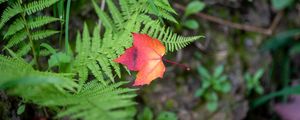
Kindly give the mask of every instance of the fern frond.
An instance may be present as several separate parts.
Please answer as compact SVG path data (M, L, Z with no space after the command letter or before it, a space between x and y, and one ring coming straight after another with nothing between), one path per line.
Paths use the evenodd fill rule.
M26 44L24 45L25 44L21 45L21 49L20 47L16 53L18 56L23 56L27 54L31 49L31 48L30 44Z
M154 0L155 5L161 9L164 9L166 11L177 15L177 12L173 9L168 0Z
M58 33L59 33L59 31L53 30L38 30L40 31L36 31L31 34L32 35L32 39L34 40L38 40L43 39L50 36L55 34Z
M101 45L100 30L100 28L99 27L95 27L94 29L93 36L91 43L91 50L92 52L96 52L100 51Z
M171 14L177 14L170 5L168 1L162 0L140 0L140 3L142 7L142 8L140 9L146 13L152 14L163 18L175 23L179 23L176 20Z
M111 60L102 55L101 55L96 58L96 59L100 65L105 74L109 77L110 80L114 82L114 80L110 65L111 65L109 61Z
M96 78L98 80L103 84L106 84L105 81L102 80L104 80L103 75L99 66L96 61L93 61L89 62L87 66L92 73Z
M54 17L46 16L39 16L35 18L28 21L28 27L29 25L30 29L33 29L38 28L42 26L50 23L53 22L60 20L60 19Z
M26 34L28 33L24 31L26 30L21 30L23 31L20 31L17 33L12 37L11 38L8 42L6 46L6 47L10 48L18 44L26 39L28 34Z
M121 0L119 1L121 8L122 12L121 13L124 17L125 20L129 19L131 17L132 13L130 12L132 12L130 7L130 3L129 0Z
M12 25L10 25L7 32L5 33L4 38L4 39L11 35L12 35L23 29L25 27L24 22L24 20L20 18L18 18L18 19L14 21Z
M102 10L100 8L94 0L92 0L93 5L96 12L99 18L102 22L104 27L107 29L114 29L115 27L113 23L112 22L111 18Z
M120 12L116 6L112 1L113 0L108 0L106 1L110 12L115 24L116 24L119 29L122 28L123 23L124 25L124 20Z
M30 48L30 47L34 49L34 40L40 40L50 36L56 33L57 33L57 31L51 30L37 30L33 31L31 30L40 28L45 25L58 20L60 19L46 16L40 16L36 17L33 15L29 15L31 14L41 10L47 7L48 7L58 1L59 0L37 0L39 1L34 1L27 4L22 1L17 1L15 2L13 1L9 3L7 8L3 11L1 18L0 25L0 29L10 20L12 24L7 24L8 28L6 32L4 32L4 39L8 40L7 44L5 46L8 48L14 47L13 50L16 50L18 55L25 55L29 52ZM16 47L13 46L18 46ZM31 50L34 51L36 50ZM35 54L34 52L33 55Z
M181 36L175 33L173 33L171 29L166 27L160 27L159 22L160 21L145 21L146 23L144 27L141 32L144 33L145 33L163 42L163 43L166 47L166 50L171 52L176 51L180 49L185 47L194 41L195 41L201 38L204 38L204 36L200 36L186 37Z
M78 33L76 43L76 52L78 53L74 62L74 69L73 71L78 74L80 78L87 78L85 77L81 77L81 75L87 75L79 72L84 68L85 70L87 67L96 78L98 80L103 84L107 84L103 81L104 77L103 76L107 75L110 80L114 82L111 65L114 69L118 69L115 71L120 75L119 69L117 64L110 62L110 61L115 58L111 58L111 56L106 56L105 52L103 52L101 46L105 47L101 43L100 35L99 34L100 30L99 28L95 28L93 33L93 37L91 38L86 24L84 24L84 28L82 38L81 40L80 33ZM82 83L87 80L82 79L80 80L81 82L79 83ZM112 40L111 43L113 43Z
M66 110L59 113L57 117L69 116L73 119L97 120L125 120L130 119L134 116L135 110L130 110L135 104L131 99L136 96L132 93L135 89L120 89L119 87L125 83L119 82L120 83L111 84L108 86L94 82L90 82L85 85L82 91L74 96L71 96L61 100L57 100L60 101L55 103L60 103L62 102L66 104Z
M0 30L5 24L5 23L13 17L22 12L23 11L22 7L19 3L15 3L12 5L7 7L2 14L0 24Z
M26 11L27 15L30 15L36 12L44 9L45 8L50 6L59 1L60 0L37 0L39 1L34 1L25 5L25 13Z

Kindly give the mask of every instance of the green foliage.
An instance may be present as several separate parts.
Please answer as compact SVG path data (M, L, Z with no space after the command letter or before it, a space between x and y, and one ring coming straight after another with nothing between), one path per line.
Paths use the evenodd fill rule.
M272 67L271 71L270 78L278 81L280 85L284 88L286 88L290 87L289 84L291 81L291 79L293 72L292 70L294 66L291 65L291 62L292 52L295 51L295 47L298 45L298 40L297 42L298 37L300 34L300 29L298 28L296 29L290 29L286 31L277 34L266 40L266 42L262 45L262 49L271 53L273 61L272 62ZM283 101L287 100L287 96L285 94L282 98ZM272 74L274 73L282 73L280 74Z
M58 98L48 102L44 103L44 105L49 106L57 105L58 106L64 106L66 109L59 113L57 117L62 117L67 115L74 119L82 118L86 120L121 120L119 119L126 120L131 119L135 114L135 110L133 107L135 104L131 99L136 96L133 92L136 89L124 88L119 87L127 82L120 82L106 86L96 81L94 81L84 85L82 90L79 93Z
M270 94L263 96L251 102L251 108L253 109L264 104L270 100L276 97L291 95L296 94L300 94L300 85L295 86L289 87L288 87L278 91L270 93Z
M178 119L175 113L171 112L164 111L160 112L159 113L157 117L155 118L157 119L154 119L153 115L154 117L153 113L149 107L145 107L142 113L140 114L138 114L137 119L140 120L178 120Z
M144 6L140 8L145 12L149 13L150 14L157 15L155 16L161 17L172 22L177 23L176 19L171 15L173 14L177 14L176 12L171 6L168 1L169 0L147 0L147 3L146 1L145 3L146 0L141 0L139 1L141 6Z
M215 69L213 74L209 74L209 72L202 66L203 67L198 67L198 72L201 77L201 87L196 91L195 96L203 98L207 103L206 105L208 110L213 112L214 111L217 109L218 105L218 98L219 100L218 94L225 94L231 91L231 85L226 76L222 74L224 69L224 67L223 66L219 66Z
M204 3L200 1L192 1L194 2L190 2L187 7L185 11L184 15L187 16L197 13L201 11L205 8L205 3Z
M190 29L198 29L199 27L199 25L197 21L192 19L190 19L185 21L184 21L183 25Z
M280 50L281 48L289 46L294 44L295 41L293 39L295 36L300 35L300 29L290 29L292 30L285 31L275 35L272 37L266 40L267 41L263 44L262 49L264 50L271 51Z
M180 26L183 26L187 28L195 30L199 28L199 24L198 24L197 20L190 18L188 18L188 17L201 11L205 8L205 3L204 3L200 1L194 1L190 2L184 12L184 15L181 20L181 24L178 24L177 27L180 28L182 27Z
M167 51L175 51L184 47L194 41L202 37L202 36L187 37L183 37L176 34L171 31L171 29L164 26L160 26L161 22L153 19L149 14L151 10L149 7L144 7L149 5L148 0L140 0L137 2L133 0L120 1L121 10L117 9L114 4L109 0L107 2L109 9L111 13L111 17L102 10L101 10L94 0L93 3L95 10L99 18L103 23L103 25L106 29L106 31L113 30L114 32L112 33L113 38L116 42L114 44L113 48L119 56L122 52L123 54L124 49L130 47L132 42L132 37L130 36L131 32L145 33L163 42L167 49ZM162 0L161 2L157 2L160 0L155 0L154 2L157 8L159 8L160 4L165 3L162 5L170 6L167 0ZM161 15L166 17L168 15L164 15L161 11L159 13L155 14L155 12L152 14L159 16ZM173 12L171 7L165 7L165 11ZM115 38L114 36L119 36Z
M153 118L153 113L149 107L146 107L142 110L144 111L140 114L138 114L137 119L140 120L153 120L154 116Z
M77 35L76 44L76 52L77 54L73 63L73 71L79 75L79 81L81 85L87 80L89 71L96 77L96 79L100 81L101 83L106 84L104 80L105 77L109 78L112 82L114 82L113 71L111 70L114 70L120 78L120 69L119 65L115 62L113 61L117 56L116 52L124 49L113 48L113 46L118 42L115 40L113 40L114 36L112 36L112 31L107 31L105 34L103 39L100 38L100 31L99 27L95 27L94 32L93 30L93 35L91 38L90 35L87 25L85 23L82 38L79 32ZM114 49L119 49L115 51L114 50Z
M116 6L111 0L106 1L111 14L111 18L108 14L101 10L95 1L92 1L96 12L102 23L105 28L105 31L103 36L100 35L100 28L96 26L94 29L92 37L87 26L85 23L82 35L78 32L76 40L76 53L75 59L73 63L73 69L72 71L78 74L79 78L80 85L83 85L88 78L89 72L91 72L96 79L105 84L104 78L108 78L114 83L114 77L113 72L115 72L119 78L121 77L120 68L118 64L112 61L116 58L123 53L125 49L132 46L132 41L131 32L139 32L148 34L153 37L157 38L163 42L169 51L174 51L180 49L184 47L190 43L200 38L202 36L188 37L181 37L174 33L168 28L160 26L160 22L151 18L147 13L145 9L140 6L137 6L137 4L146 4L141 1L137 3L133 1L120 1L121 9L120 11ZM126 16L131 14L131 17Z
M294 0L272 0L271 3L272 1L272 6L277 10L281 10L293 4Z
M133 117L136 110L132 108L135 103L131 99L136 95L132 92L136 89L124 88L120 88L120 86L125 84L125 82L121 82L110 84L107 86L96 81L91 82L84 84L82 89L79 93L74 90L78 87L78 84L74 82L72 74L54 73L36 71L27 63L21 59L15 58L8 58L0 55L0 75L2 76L0 80L0 89L4 90L8 90L10 94L21 96L24 100L28 102L32 102L38 104L42 106L53 107L65 107L58 112L58 117L62 117L67 115L73 118L83 118L87 120L110 120L129 119Z
M16 47L14 48L19 50L16 53L17 55L22 56L26 55L30 50L30 48L32 49L34 53L32 54L37 54L35 50L35 44L33 44L39 41L57 33L58 33L58 31L52 30L42 30L41 27L45 25L59 20L59 19L49 16L37 16L31 15L46 8L52 5L58 1L59 0L40 0L36 1L33 1L29 3L19 2L21 1L8 2L9 5L5 9L2 14L0 24L0 29L4 27L3 26L7 24L8 28L4 35L4 39L8 41L7 42L6 47L9 48Z
M264 90L260 83L260 81L259 81L262 76L264 72L264 70L263 69L259 69L253 76L249 75L251 74L247 72L244 76L245 82L246 80L246 85L248 93L249 95L251 91L254 91L259 94L263 94Z

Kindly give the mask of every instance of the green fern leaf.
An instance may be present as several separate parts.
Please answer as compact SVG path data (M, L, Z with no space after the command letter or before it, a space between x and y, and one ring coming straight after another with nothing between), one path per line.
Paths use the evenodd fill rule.
M30 35L32 35L32 39L34 40L38 40L43 39L50 36L55 34L58 33L59 33L59 31L51 30L41 30L34 32Z
M52 5L59 1L60 0L40 0L38 1L34 1L25 5L25 13L26 11L27 15L30 15L38 11L43 10L43 9Z
M18 50L16 53L18 56L23 56L27 54L31 49L31 48L30 44L25 44L27 45L21 45L23 46L19 49Z
M18 44L26 39L28 34L26 34L28 33L24 31L26 30L21 30L23 31L20 31L17 33L12 37L11 38L8 42L6 46L6 47L10 48Z
M15 20L12 25L9 26L8 30L4 36L4 40L5 39L9 36L14 34L21 30L25 27L23 19L19 18L20 19Z
M173 9L168 0L154 0L155 5L159 7L160 9L164 9L164 10L172 13L177 15L177 12Z
M17 3L15 3L12 5L7 7L2 14L1 19L0 26L0 30L4 25L5 23L13 17L22 12L23 10L21 5Z
M98 56L98 58L96 58L96 59L100 65L105 74L108 76L110 80L114 82L114 80L110 65L109 61L110 60L104 57L106 56Z
M103 82L104 78L103 80L103 75L99 66L96 62L97 61L93 61L89 62L87 66L93 74L97 79L98 80L103 84L106 84L104 80Z
M30 29L33 29L38 28L42 26L50 23L53 22L60 20L60 19L48 16L41 16L37 17L28 21L28 27L29 25Z
M95 27L94 29L92 41L90 42L92 42L91 45L91 51L94 52L99 52L100 51L101 43L100 32L100 28L99 27Z
M131 110L128 108L132 108L135 103L130 100L135 96L132 92L136 90L132 89L118 89L120 86L124 84L123 82L115 83L116 84L111 84L108 86L94 82L89 82L91 83L86 84L81 92L75 95L76 96L69 97L65 100L59 100L58 98L58 101L64 101L66 104L67 100L72 102L68 102L66 106L66 110L59 113L57 117L69 116L73 119L97 120L125 120L130 119L134 116L135 112L135 110ZM54 103L58 103L60 102L56 102Z
M118 28L122 28L123 24L124 21L122 16L120 12L113 2L111 1L113 0L108 0L106 1L109 8L109 10L111 14L114 21L114 24L115 22Z

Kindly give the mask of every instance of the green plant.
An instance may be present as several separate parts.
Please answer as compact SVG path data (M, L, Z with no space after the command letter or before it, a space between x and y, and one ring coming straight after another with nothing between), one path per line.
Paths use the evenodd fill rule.
M190 18L188 18L188 17L201 11L205 8L205 3L204 3L200 1L194 1L190 2L185 10L184 15L181 20L181 24L180 24L176 27L182 27L179 25L181 25L190 29L194 29L194 30L199 28L199 24L198 24L197 20Z
M249 75L251 74L247 72L244 76L244 78L246 82L247 91L248 95L252 92L250 91L254 91L259 94L263 94L264 90L260 83L260 79L262 76L264 72L264 70L263 69L259 69L253 76Z
M8 6L5 9L2 14L0 24L0 30L7 24L8 28L4 35L4 39L7 40L6 48L10 48L15 47L17 50L16 54L19 56L23 56L28 54L30 50L32 50L32 54L34 58L36 64L38 64L38 57L41 51L39 49L39 43L44 39L59 32L55 30L45 29L41 29L44 25L60 20L60 19L49 16L38 16L34 14L52 5L59 0L42 0L25 3L22 0L10 1L8 3L7 0L1 0L0 3L7 2Z
M143 110L143 112L139 114L138 115L137 119L140 120L153 120L154 118L153 112L152 111L149 107L145 107Z
M291 66L290 62L291 57L296 54L299 53L297 49L299 49L299 42L295 39L300 39L296 37L300 35L300 30L299 28L297 29L291 29L277 34L267 39L262 46L262 50L264 50L270 52L273 60L271 68L270 77L272 79L280 84L281 90L272 92L257 99L251 102L251 107L254 108L264 104L270 100L276 97L281 97L283 101L287 101L287 96L293 94L299 94L299 85L297 86L290 86L289 84L291 81L291 73L294 71L290 71L295 66ZM282 74L273 74L277 72L279 72Z
M262 50L266 51L271 53L273 61L272 62L270 73L270 78L276 81L284 88L289 87L289 83L291 82L291 74L293 73L292 69L295 69L291 65L291 59L293 56L293 54L298 53L296 49L299 44L296 37L300 35L300 30L299 28L297 29L291 29L277 34L271 37L266 40L265 41L262 46ZM287 100L287 95L282 98L284 101ZM273 74L278 72L282 74Z
M178 119L175 113L171 112L164 111L160 112L159 113L157 117L155 118L157 119L154 119L154 117L153 113L149 107L145 107L142 113L137 116L138 120L174 120L178 120Z
M231 85L227 78L227 76L222 74L224 69L224 67L223 66L219 66L215 69L213 74L209 74L209 72L202 66L200 67L198 67L198 72L201 77L201 87L195 92L195 96L203 98L207 103L206 104L207 109L212 112L216 110L218 106L218 101L219 97L218 94L224 94L228 93L231 89Z
M115 77L121 78L121 67L112 61L124 52L124 50L132 46L132 39L131 32L144 33L161 40L169 52L178 50L203 36L184 37L172 32L172 30L164 25L162 19L157 21L156 17L165 19L173 22L177 22L171 14L176 14L167 0L156 0L152 1L144 0L119 0L119 6L112 0L105 1L108 7L107 11L101 9L96 1L92 0L93 6L103 26L103 27L94 23L92 35L89 31L88 25L84 23L83 32L78 31L77 34L74 51L69 47L69 32L68 27L71 3L71 0L67 0L66 13L63 12L64 7L63 0L41 0L25 3L21 0L14 1L0 0L0 3L4 3L8 6L4 11L1 17L0 29L7 23L7 31L3 30L5 39L11 38L4 45L5 50L13 57L0 56L0 90L4 90L10 95L19 96L25 105L19 107L18 113L26 112L25 107L26 103L33 103L45 108L56 114L56 118L61 118L68 115L71 119L104 120L125 120L133 118L136 111L134 107L135 103L132 99L137 95L133 92L137 90L123 86L128 82L117 81ZM61 20L50 16L42 16L45 14L41 10L45 9L57 2L58 11L58 15L61 19L65 19L65 34L61 34L60 39L65 35L65 46L59 45L60 48L44 41L38 41L57 33L57 30L48 30L49 26L43 26L50 23ZM22 59L32 55L35 60ZM38 60L42 55L46 56L42 62ZM42 26L45 27L45 30L36 30ZM43 62L49 65L39 66ZM39 14L39 17L33 13ZM29 52L31 47L32 53ZM63 21L60 25L63 26Z

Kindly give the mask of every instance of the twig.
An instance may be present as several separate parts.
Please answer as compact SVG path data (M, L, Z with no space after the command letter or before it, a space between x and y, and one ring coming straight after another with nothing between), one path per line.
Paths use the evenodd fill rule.
M101 10L104 10L105 8L105 0L102 0L101 3ZM99 18L99 22L98 23L101 30L101 25L102 23L100 19Z
M278 13L274 19L271 25L268 29L255 26L251 25L242 24L236 23L226 20L224 20L220 18L208 15L200 12L195 15L199 17L200 17L209 21L214 22L219 24L224 25L237 29L239 29L247 31L255 32L267 35L272 35L275 29L279 23L283 15L283 13L282 11ZM176 8L183 11L185 10L185 7L177 3L175 3L174 6Z

